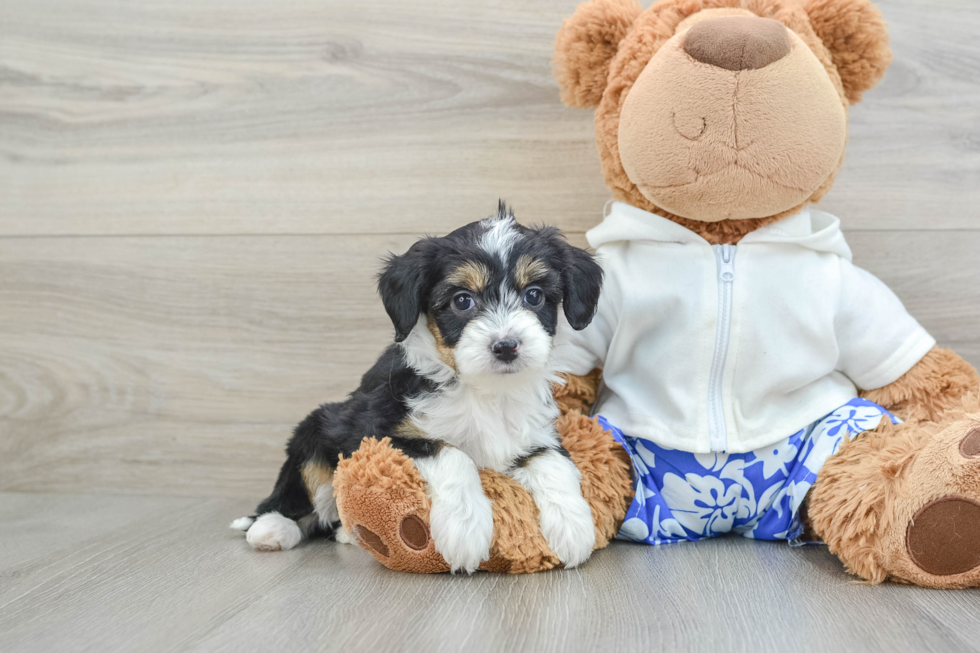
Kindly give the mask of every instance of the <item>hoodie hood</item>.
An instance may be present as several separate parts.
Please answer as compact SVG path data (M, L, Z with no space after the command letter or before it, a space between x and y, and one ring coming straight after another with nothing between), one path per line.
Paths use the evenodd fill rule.
M698 234L668 219L621 202L614 202L603 222L587 232L586 237L590 246L596 250L603 244L620 241L650 241L695 244L710 247L709 243ZM793 244L816 251L836 254L848 261L852 261L852 253L841 232L839 219L831 214L806 207L799 212L747 234L740 242L739 246L754 243Z

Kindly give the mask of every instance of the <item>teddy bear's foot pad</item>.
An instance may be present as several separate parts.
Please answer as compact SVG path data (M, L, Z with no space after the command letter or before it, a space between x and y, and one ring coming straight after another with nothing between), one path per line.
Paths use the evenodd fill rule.
M425 522L416 515L412 514L403 518L400 522L398 530L399 538L404 545L413 551L423 551L428 547L430 539L429 529ZM382 537L363 525L357 525L352 530L359 543L386 558L390 556L390 550Z
M428 545L430 539L429 530L425 522L416 515L408 515L402 519L399 528L399 536L403 543L412 550L419 551L424 550Z
M389 549L380 536L379 536L368 528L358 525L353 530L354 535L359 543L373 550L380 555L386 558L389 556Z
M965 573L980 566L980 503L963 497L955 496L946 496L930 502L919 510L909 524L906 537L907 550L914 563L926 572L938 576L947 576Z
M971 459L980 457L980 427L971 430L961 441L959 447L960 455L967 459Z
M939 455L932 459L947 461L946 466L923 470L937 478L944 469L952 472L945 494L928 502L914 513L906 528L905 539L906 550L913 563L923 571L934 576L947 577L965 574L976 579L968 585L976 585L980 578L980 485L980 426L974 423L950 429L936 439L932 447Z

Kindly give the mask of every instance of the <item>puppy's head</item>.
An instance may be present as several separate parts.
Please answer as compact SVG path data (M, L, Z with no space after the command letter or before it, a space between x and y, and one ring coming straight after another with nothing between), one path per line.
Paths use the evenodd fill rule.
M518 380L513 375L539 374L548 370L560 309L574 330L581 330L590 323L597 307L603 273L589 252L570 246L556 228L529 229L517 223L511 211L501 202L496 215L461 228L444 237L421 239L403 255L390 257L378 281L383 304L394 325L396 342L404 342L405 349L416 368L435 363L445 373L476 382L504 378Z

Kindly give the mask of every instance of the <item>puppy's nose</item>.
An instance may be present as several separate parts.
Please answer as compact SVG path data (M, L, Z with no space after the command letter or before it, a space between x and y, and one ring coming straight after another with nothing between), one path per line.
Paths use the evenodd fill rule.
M498 360L505 362L510 362L517 358L519 343L515 340L500 340L493 343L491 347L491 351Z
M685 51L698 61L728 70L737 71L763 68L783 58L790 52L791 44L787 28L777 20L766 18L742 16L730 16L705 20L693 26L686 35L683 46Z

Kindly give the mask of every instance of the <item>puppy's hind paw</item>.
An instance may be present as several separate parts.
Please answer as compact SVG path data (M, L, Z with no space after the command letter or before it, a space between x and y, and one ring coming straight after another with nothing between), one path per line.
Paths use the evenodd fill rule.
M357 545L357 538L352 534L347 532L339 520L333 527L333 538L335 542L342 544Z
M302 539L302 532L299 526L294 520L287 518L276 512L271 512L260 515L246 532L246 541L257 551L270 551L287 550L295 547Z

